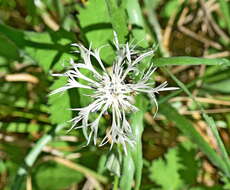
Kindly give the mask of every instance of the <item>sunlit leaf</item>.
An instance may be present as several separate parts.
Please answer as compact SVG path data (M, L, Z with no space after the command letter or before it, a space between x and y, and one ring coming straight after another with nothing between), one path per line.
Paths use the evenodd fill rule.
M181 165L179 156L178 155L178 151L175 147L174 149L170 149L168 153L165 156L165 160L161 159L161 158L153 162L150 169L151 174L149 175L150 179L159 185L161 185L162 188L166 190L180 190L184 182L179 173L179 170L183 168L183 165Z
M113 32L111 22L108 11L104 0L91 0L91 1L87 1L86 5L87 6L83 8L79 8L80 15L79 13L78 17L82 28L82 32L86 37L88 41L88 43L92 43L92 48L97 48L103 45L107 45L109 46L104 47L101 51L102 59L108 64L112 64L114 53L112 49L112 46L107 44L112 43L113 43Z

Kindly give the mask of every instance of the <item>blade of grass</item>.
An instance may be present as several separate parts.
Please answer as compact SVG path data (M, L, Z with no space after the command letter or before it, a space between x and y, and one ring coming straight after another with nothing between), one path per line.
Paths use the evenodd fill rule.
M227 1L225 0L218 0L220 5L220 10L221 8L224 18L224 19L228 28L229 34L230 32L230 8Z
M228 168L229 174L230 172L230 160L228 154L226 150L223 142L221 138L217 129L217 127L213 118L204 113L203 112L203 116L209 125L217 141L219 149L220 149L221 155Z
M132 26L132 30L131 31L135 40L138 40L138 45L146 48L148 45L146 38L146 33L144 29L145 29L143 16L142 15L140 6L138 0L126 0L126 5L129 21L129 22Z
M182 57L178 57L162 58L154 58L153 61L154 65L158 67L166 66L183 65L202 65L200 64L207 65L213 65L226 66L230 66L230 60L222 58L217 59L199 58L195 57L191 57L181 56Z

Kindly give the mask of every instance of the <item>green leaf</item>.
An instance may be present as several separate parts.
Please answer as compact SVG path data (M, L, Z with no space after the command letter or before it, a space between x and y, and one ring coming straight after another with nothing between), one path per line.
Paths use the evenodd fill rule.
M138 0L126 0L126 7L128 15L129 21L129 22L132 26L132 31L131 31L135 40L137 40L138 44L139 45L146 48L148 45L146 38L146 33L144 24L144 20L142 15L140 6Z
M223 80L218 82L212 83L205 83L204 82L203 87L206 89L218 92L225 93L230 93L230 79L226 79L228 80Z
M35 181L38 188L38 190L50 189L51 190L59 190L67 188L73 183L78 184L83 178L82 174L74 170L68 168L62 165L49 161L50 162L43 163L39 165L36 167L34 176L33 176Z
M0 173L1 175L4 171L5 173L6 168L6 164L1 160L0 161Z
M5 36L0 32L0 56L2 56L10 60L18 60L19 58L19 50L15 44L10 39Z
M230 182L229 178L228 178L225 176L221 176L221 181L224 183L223 188L227 190L230 189Z
M179 1L177 0L171 0L167 2L164 7L162 11L162 14L161 15L168 18L173 14L174 14L177 9L179 6Z
M118 1L116 0L105 0L105 1L107 5L111 20L112 26L114 30L118 35L118 39L120 43L124 43L126 42L126 38L128 34L128 29L126 21L127 19L126 20L125 4L125 0L118 3Z
M70 97L67 90L66 92L56 94L49 96L48 102L50 105L50 114L51 112L50 118L52 123L55 124L59 124L67 121L71 119L72 117L72 111L70 110L71 106L71 102ZM66 78L59 78L59 79L55 81L51 87L51 91L52 90L56 89L65 85L67 80Z
M25 49L26 53L40 65L45 71L49 71L51 68L59 70L60 70L64 67L62 65L67 62L68 63L71 57L75 57L71 54L70 44L76 41L72 33L67 32L63 30L61 30L57 32L42 33L28 32L24 32L25 45Z
M11 40L21 52L25 56L27 56L40 65L44 70L48 72L55 64L55 69L61 69L64 62L69 60L69 59L74 56L70 54L70 45L75 39L72 33L67 32L62 30L55 32L43 32L41 33L24 31L15 29L0 23L0 34Z
M82 29L82 33L86 36L87 41L92 44L92 48L98 48L103 45L107 45L109 46L107 46L101 50L101 56L104 61L108 64L112 64L113 59L115 54L114 55L113 49L111 45L108 45L110 41L111 44L112 42L114 37L113 35L113 31L109 14L104 0L91 0L86 2L86 7L82 8L79 8L79 13L78 17L80 21L80 25Z
M19 145L12 143L1 143L0 148L0 149L4 151L4 152L7 156L9 160L13 161L14 163L19 164L23 161L23 158L26 152L26 150L24 149Z
M115 152L113 152L109 154L106 162L106 168L111 172L116 175L120 177L121 173L121 159L119 155L119 153Z
M230 60L222 58L211 59L203 58L192 57L188 57L180 56L182 57L178 57L160 58L154 58L153 61L154 65L159 67L166 66L183 65L213 65L226 66L230 66Z
M150 168L150 172L151 172L150 176L149 176L151 180L159 185L161 185L162 188L166 190L180 190L183 184L182 178L181 178L178 171L184 167L180 164L180 159L178 156L178 149L176 148L173 149L170 149L166 155L165 156L165 160L161 159L161 158L153 162Z
M36 62L47 72L55 66L55 69L60 70L62 67L62 63L69 61L70 57L73 57L70 53L70 43L72 43L74 39L72 33L67 32L63 30L56 32L46 32L40 33L17 30L2 24L0 24L0 34L5 36L5 37L10 39L23 54L28 56ZM69 110L71 107L71 101L68 92L64 92L63 95L59 94L55 95L49 97L50 110L51 116L50 116L52 124L59 124L67 121L71 119L73 113ZM65 79L61 78L54 82L53 86L51 86L51 90L55 89L64 85Z
M128 149L128 154L124 156L123 155L122 175L121 173L122 177L120 179L120 189L131 190L132 184L133 184L133 180L135 169L134 161L133 160L130 152Z
M133 135L135 139L136 144L134 148L131 148L132 158L135 165L135 190L136 190L140 189L142 173L143 164L143 160L142 155L143 157L142 150L142 135L144 128L144 122L143 124L144 118L144 112L146 111L147 107L147 105L145 101L144 103L144 98L141 96L137 96L135 102L136 100L136 105L140 110L137 112L133 113L130 119L131 125L133 131Z
M230 10L229 10L230 8L228 2L224 0L218 0L219 2L220 7L222 14L223 12L224 19L227 25L228 31L230 34Z
M106 154L102 154L100 157L99 161L98 162L97 172L100 174L101 174L106 170L105 165L106 167L106 161L107 157L106 159Z
M142 173L143 164L142 151L142 135L144 126L143 122L144 118L144 113L147 108L147 104L143 96L137 96L136 99L136 106L140 109L139 111L132 114L130 120L131 125L133 133L133 137L134 137L136 143L134 147L127 146L128 153L127 155L123 155L123 163L122 168L123 166L121 181L120 185L121 189L127 189L127 190L131 189L131 186L133 182L133 176L135 179L135 185L134 189L136 190L140 189Z
M216 124L213 118L209 116L205 113L203 113L203 116L208 124L209 128L210 127L213 134L217 142L221 155L222 158L226 164L229 173L227 174L230 174L230 160L226 149L224 145L224 143L221 138L218 131Z
M180 162L183 166L183 167L179 172L180 175L186 185L193 185L197 183L197 178L199 170L199 160L197 159L195 159L197 154L197 147L190 141L185 141L178 146L178 157L180 157Z

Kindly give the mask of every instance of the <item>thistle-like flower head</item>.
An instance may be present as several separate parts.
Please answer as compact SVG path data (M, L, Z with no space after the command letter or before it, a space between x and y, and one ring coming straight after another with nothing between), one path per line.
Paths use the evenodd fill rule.
M135 45L127 44L119 44L115 33L115 38L114 42L116 49L116 57L113 63L111 71L106 69L100 57L100 48L92 50L90 46L89 50L81 44L72 44L81 50L79 52L83 62L77 63L70 59L71 68L63 74L53 74L53 76L63 76L68 78L68 83L64 86L51 92L51 95L65 91L72 88L77 88L90 89L94 93L86 95L91 97L92 102L85 107L79 108L73 108L72 110L78 111L78 115L71 120L72 124L71 130L72 129L82 128L88 145L92 137L95 145L97 140L100 119L107 113L111 113L111 127L109 127L103 140L100 142L100 147L110 141L112 147L114 143L122 144L126 153L126 144L133 146L135 142L132 137L132 129L126 117L128 113L137 111L138 109L134 104L135 101L134 96L140 93L147 93L152 100L157 105L155 94L162 91L175 90L175 87L167 87L167 81L154 88L153 84L148 81L156 69L152 63L145 73L139 70L137 66L144 58L153 55L154 50L148 51L144 53L141 53L135 49ZM140 75L139 79L137 82L126 80L130 74ZM92 56L98 63L101 72L98 71L91 61ZM81 68L87 70L92 73L92 77L86 76L81 72ZM98 115L94 121L90 121L90 115L94 113L94 114ZM84 84L80 83L78 79L85 81Z

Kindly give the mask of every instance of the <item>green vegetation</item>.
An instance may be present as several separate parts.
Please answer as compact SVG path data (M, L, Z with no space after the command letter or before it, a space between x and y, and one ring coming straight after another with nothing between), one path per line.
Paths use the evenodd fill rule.
M7 190L86 190L91 189L106 190L230 190L230 184L230 1L224 0L121 0L0 0L0 156L0 189ZM69 66L70 58L79 62L79 55L71 44L80 43L87 47L91 45L93 49L106 45L101 51L101 58L109 71L115 58L114 31L120 43L134 43L141 52L153 49L155 52L153 58L143 60L139 67L144 72L151 62L158 67L151 79L155 85L168 81L169 86L179 87L179 90L162 92L157 98L159 110L155 118L156 105L147 96L140 94L136 96L135 105L140 110L127 116L132 128L134 139L136 143L134 147L127 146L127 155L121 145L114 145L111 150L109 143L101 147L90 144L85 146L87 142L81 129L68 131L71 125L68 121L78 114L69 108L84 107L91 101L86 90L76 88L49 97L51 91L64 85L67 79L63 77L52 77L51 73L63 73ZM101 141L111 124L111 113L106 113L101 120L98 135ZM92 61L100 72L100 68L96 61ZM83 68L84 75L91 77Z

